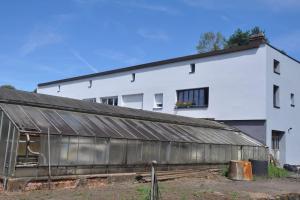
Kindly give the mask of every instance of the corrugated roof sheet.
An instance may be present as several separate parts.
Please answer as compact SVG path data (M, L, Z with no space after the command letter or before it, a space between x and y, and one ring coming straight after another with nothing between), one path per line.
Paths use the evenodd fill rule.
M262 144L240 132L225 125L214 121L190 118L145 111L112 106L59 97L5 89L0 89L0 107L11 119L21 131L30 131L43 134L48 132L48 128L51 134L74 135L89 136L106 138L137 139L143 140L166 141L191 142L221 144L262 146Z

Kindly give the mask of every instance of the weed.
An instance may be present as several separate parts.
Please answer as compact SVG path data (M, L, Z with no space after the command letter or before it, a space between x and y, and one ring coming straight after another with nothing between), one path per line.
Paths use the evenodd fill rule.
M229 170L230 169L226 166L222 168L221 175L225 177L228 177Z
M150 200L150 192L151 190L149 186L141 186L137 188L137 191L141 197L141 200Z
M268 176L271 178L280 178L287 177L288 175L288 171L286 171L286 170L275 166L270 164L268 167Z
M231 199L233 200L237 200L239 196L238 192L232 192L231 195Z

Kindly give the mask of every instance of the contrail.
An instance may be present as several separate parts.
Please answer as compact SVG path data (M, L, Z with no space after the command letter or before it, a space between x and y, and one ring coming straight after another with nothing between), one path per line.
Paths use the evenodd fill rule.
M70 50L73 55L80 61L88 67L89 69L95 73L96 73L99 71L94 67L85 59L77 52L74 50Z

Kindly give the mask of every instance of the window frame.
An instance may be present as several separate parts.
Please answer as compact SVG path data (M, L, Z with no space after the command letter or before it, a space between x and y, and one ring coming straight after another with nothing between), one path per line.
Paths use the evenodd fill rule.
M295 107L295 95L296 94L292 93L290 94L291 106L291 107Z
M177 90L176 93L177 100L175 108L177 109L196 108L208 108L209 106L209 87L204 87L200 88L186 89L181 90ZM183 98L183 102L180 101L180 98ZM203 96L203 99L201 99L201 92ZM194 102L196 99L197 103ZM189 100L192 99L192 101ZM183 103L182 104L182 105L179 104ZM187 101L184 100L186 99ZM201 103L202 101L202 105Z
M278 75L282 74L281 73L280 66L280 61L279 61L275 59L273 59L273 72Z
M277 85L273 85L273 107L277 109L280 109L280 87Z
M135 82L136 78L136 73L132 73L131 75L132 77L131 82Z
M196 64L195 63L191 63L190 66L190 70L189 74L194 74L196 70Z
M107 97L100 97L100 102L103 104L114 106L118 106L119 103L118 96L111 96ZM113 103L111 104L108 103L111 99Z
M155 93L154 96L154 104L153 109L163 109L163 104L164 106L163 100L164 102L163 98L163 93ZM161 95L162 97L162 101L161 106L158 106L157 99L156 97L159 95Z
M92 88L93 82L93 80L89 80L89 84L88 88Z

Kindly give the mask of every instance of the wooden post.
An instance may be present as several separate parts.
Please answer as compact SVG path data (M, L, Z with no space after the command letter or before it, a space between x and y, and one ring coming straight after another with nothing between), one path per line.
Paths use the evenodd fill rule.
M149 199L153 200L157 200L158 196L157 191L158 187L156 180L155 166L157 163L158 162L154 160L153 162L152 160L151 169L151 198Z

